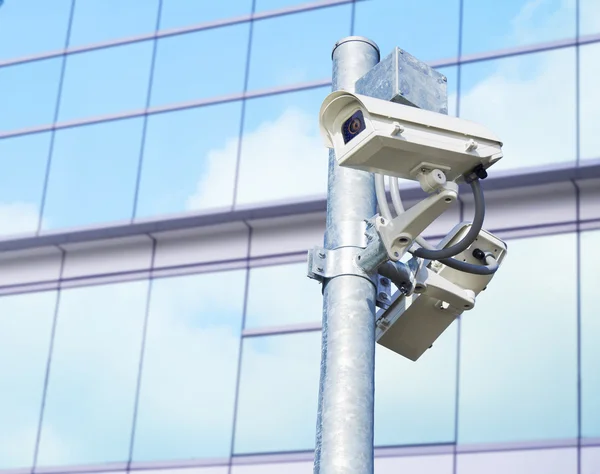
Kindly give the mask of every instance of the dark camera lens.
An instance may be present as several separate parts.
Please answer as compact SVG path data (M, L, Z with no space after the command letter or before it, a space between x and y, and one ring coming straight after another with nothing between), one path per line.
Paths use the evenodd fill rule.
M350 133L355 134L359 131L362 125L362 123L360 119L356 118L354 118L350 123L348 127Z
M347 143L366 128L362 111L358 110L348 119L343 123L342 128L342 133L345 145Z

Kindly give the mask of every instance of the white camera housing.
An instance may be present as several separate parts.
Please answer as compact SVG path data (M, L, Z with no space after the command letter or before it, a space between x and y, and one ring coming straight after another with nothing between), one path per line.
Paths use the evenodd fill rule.
M341 166L418 181L418 175L423 172L438 169L444 172L448 181L456 181L480 164L485 169L502 158L502 142L484 126L470 121L388 101L337 90L326 97L320 109L320 130L326 146L334 149L337 162ZM363 123L360 130L354 134L350 127L357 124L356 120L350 121L350 126L345 123L355 116Z
M409 296L402 295L395 299L387 310L379 312L377 316L376 335L377 343L413 361L419 359L422 355L462 312L473 308L475 297L487 287L494 275L477 275L456 270L436 261L426 261L426 272L433 272L443 278L442 284L436 288L427 288L420 294L415 292ZM464 251L453 258L473 264L481 264L472 255L474 248L493 255L500 266L505 257L508 248L504 242L485 230L481 230L476 240ZM464 238L472 224L461 223L454 228L438 247L443 248L453 245ZM462 300L453 296L452 291L446 291L448 302L439 297L448 289L448 285L458 287L464 291L466 298ZM421 283L417 282L417 285L426 286L427 282ZM436 276L432 281L439 280Z

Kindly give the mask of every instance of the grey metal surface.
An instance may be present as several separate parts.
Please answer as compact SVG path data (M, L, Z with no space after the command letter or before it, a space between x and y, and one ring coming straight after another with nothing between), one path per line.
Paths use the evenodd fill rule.
M376 289L372 282L362 277L345 275L324 281L322 352L314 470L315 474L373 474L374 464L373 435L374 399L375 313ZM339 167L331 150L329 158L329 170L325 248L366 247L366 220L377 212L373 174ZM333 52L333 90L354 91L354 83L379 61L379 50L370 40L358 37L350 37L337 42Z
M396 47L390 54L364 76L356 82L356 92L363 95L367 95L384 100L417 107L427 110L444 114L448 114L447 81L444 75L400 48Z
M317 247L308 252L308 267L307 276L313 279L322 281L344 275L358 276L373 282L374 286L378 281L375 275L367 273L362 267L356 264L356 258L362 250L360 247L342 247L334 249L328 249Z

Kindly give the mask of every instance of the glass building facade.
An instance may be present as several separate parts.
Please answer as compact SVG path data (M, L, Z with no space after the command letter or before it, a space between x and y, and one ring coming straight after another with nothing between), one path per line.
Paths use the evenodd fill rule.
M398 45L448 76L450 114L482 122L503 139L505 155L484 183L488 205L486 227L508 242L509 254L490 291L482 293L474 310L463 314L416 364L377 346L375 430L376 473L472 474L497 473L595 474L600 472L600 311L597 303L600 231L600 4L597 0L317 0L309 4L299 0L5 0L0 10L0 382L0 474L124 473L130 471L172 474L307 474L312 472L320 356L320 285L306 278L306 250L323 242L328 154L318 134L317 110L331 86L331 49L336 40L355 33L375 40L385 55ZM459 203L426 231L436 239L473 213L471 197L464 192ZM402 190L408 202L418 197L414 182Z

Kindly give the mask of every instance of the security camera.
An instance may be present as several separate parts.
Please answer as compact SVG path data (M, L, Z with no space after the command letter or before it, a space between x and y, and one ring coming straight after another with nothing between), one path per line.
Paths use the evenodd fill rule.
M320 109L320 130L326 146L334 150L338 165L418 181L424 171L441 170L448 181L457 181L477 167L486 169L502 158L502 144L496 136L480 124L410 106L343 91L336 91L326 97Z
M404 293L398 292L388 309L377 314L376 333L377 343L413 361L417 360L437 339L462 312L474 309L476 296L488 286L494 274L479 275L457 270L437 261L419 260L419 267L415 270L413 281L407 283L411 291ZM505 257L508 248L504 242L485 230L481 230L478 236L469 247L453 258L464 262L474 264L488 256L500 265ZM451 232L437 247L443 248L449 247L465 237L471 224L462 223L455 227Z

